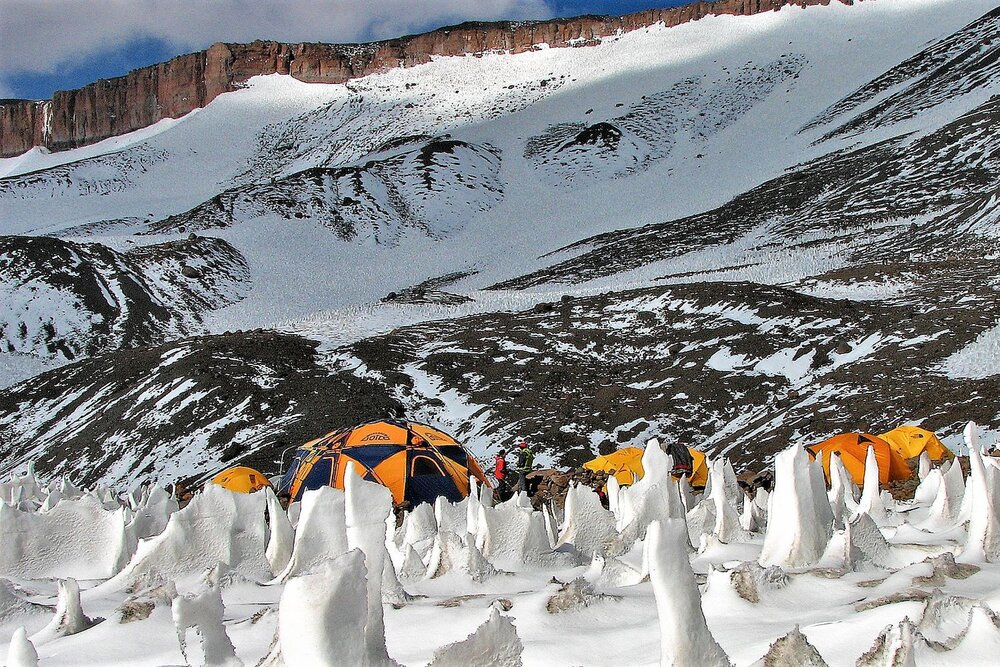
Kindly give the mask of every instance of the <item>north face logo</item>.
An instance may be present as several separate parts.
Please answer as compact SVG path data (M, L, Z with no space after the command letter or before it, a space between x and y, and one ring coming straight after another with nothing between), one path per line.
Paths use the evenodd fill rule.
M387 434L380 432L374 432L362 438L361 442L382 441L387 441L391 439Z

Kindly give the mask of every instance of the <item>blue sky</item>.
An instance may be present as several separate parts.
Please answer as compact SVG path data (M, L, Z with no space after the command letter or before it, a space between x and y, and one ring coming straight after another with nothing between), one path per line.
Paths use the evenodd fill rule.
M250 41L257 38L287 41L322 41L337 42L368 41L418 32L467 20L532 19L585 14L623 14L649 8L682 5L690 0L223 0L0 0L0 97L48 99L54 91L75 88L99 79L123 75L131 70L203 48L217 41Z

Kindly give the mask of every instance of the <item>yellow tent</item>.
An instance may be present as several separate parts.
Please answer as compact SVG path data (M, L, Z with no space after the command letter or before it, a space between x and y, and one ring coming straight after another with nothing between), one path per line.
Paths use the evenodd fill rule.
M615 477L619 483L624 486L632 484L643 476L643 470L641 461L644 450L637 447L626 447L608 455L600 456L584 464L584 468L595 471L603 471ZM692 473L689 480L693 487L703 487L707 484L708 476L708 467L704 453L688 448L693 460L692 467Z
M692 456L692 473L689 480L693 488L704 488L707 484L709 475L709 471L707 463L707 459L704 453L700 451L689 448L687 449Z
M870 446L874 451L879 475L879 483L886 486L891 481L910 479L912 473L905 461L888 443L879 437L865 433L843 433L806 448L812 459L820 457L827 480L830 481L830 464L832 455L839 455L845 468L857 485L863 485L867 452Z
M611 454L599 456L583 465L583 467L590 470L607 472L609 476L614 476L621 485L625 486L630 485L642 477L643 471L641 461L644 450L637 447L628 447L616 451Z
M227 469L215 476L211 481L216 484L236 493L250 493L258 491L266 487L272 487L271 483L264 474L252 468L239 466Z
M933 432L914 426L901 426L878 436L889 444L892 449L906 459L911 459L920 456L922 452L926 451L932 461L940 461L954 457L953 453L941 442Z

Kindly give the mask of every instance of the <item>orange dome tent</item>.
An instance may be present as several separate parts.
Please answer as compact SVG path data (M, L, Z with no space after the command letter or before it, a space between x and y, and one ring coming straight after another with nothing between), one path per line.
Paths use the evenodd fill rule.
M813 458L820 457L828 482L830 478L830 460L832 455L839 455L846 469L856 484L862 485L864 481L865 464L868 448L873 446L879 473L879 480L882 485L887 485L890 481L907 479L913 474L906 462L885 440L867 433L844 433L807 448Z
M944 445L933 432L916 426L901 426L878 436L889 444L892 449L905 459L911 459L920 456L925 450L932 461L940 461L954 457L954 453Z
M466 448L444 432L420 423L391 420L367 423L345 431L336 431L309 442L298 449L280 484L280 492L289 494L293 500L299 500L306 490L327 486L343 489L345 475L349 474L349 464L357 464L365 479L385 485L392 493L394 504L409 502L413 507L423 502L433 503L440 495L455 503L469 495L471 476L490 486L478 462Z
M271 483L264 474L252 468L242 466L238 466L223 471L214 477L211 482L237 493L252 493L268 487L272 487Z

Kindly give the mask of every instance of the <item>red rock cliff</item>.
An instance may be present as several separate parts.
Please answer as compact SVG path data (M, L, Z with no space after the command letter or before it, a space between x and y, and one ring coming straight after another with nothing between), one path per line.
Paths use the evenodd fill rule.
M282 73L310 83L337 83L398 67L406 67L429 62L432 56L478 54L494 51L525 52L544 42L551 47L587 46L596 43L599 38L660 23L671 27L710 15L751 15L791 5L802 6L828 4L832 0L719 0L715 2L700 1L676 8L649 10L620 17L587 16L538 22L467 23L414 36L360 45L257 43L245 44L216 44L202 52L179 56L167 62L136 70L122 77L99 81L76 90L56 92L51 101L0 100L0 157L17 155L36 145L62 151L146 127L162 119L179 117L206 104L257 74ZM851 5L854 0L837 0Z

